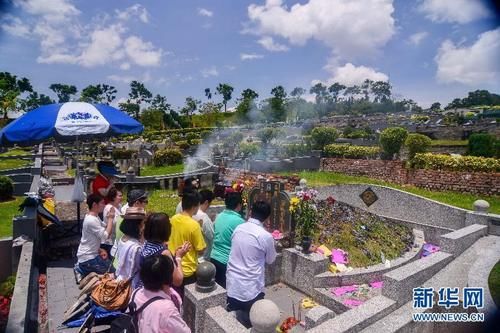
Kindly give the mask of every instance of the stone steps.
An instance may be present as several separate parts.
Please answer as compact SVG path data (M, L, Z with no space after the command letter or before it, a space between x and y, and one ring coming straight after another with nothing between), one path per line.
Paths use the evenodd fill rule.
M445 252L437 252L425 257L402 266L392 271L385 274L383 278L384 286L382 293L385 296L397 301L399 304L403 304L412 298L412 289L421 285L427 280L438 272L450 262L453 260L453 255Z
M373 298L355 308L336 316L313 328L307 332L316 333L354 332L358 331L362 329L388 314L396 308L396 302L384 296L380 295Z
M480 285L470 285L470 275L477 277L479 272L488 277L489 271L481 272L475 268L477 263L488 254L494 254L497 261L500 260L500 237L496 236L487 236L478 240L468 249L429 279L422 284L423 287L432 287L436 293L441 287L457 287L461 290L467 286L476 287ZM433 323L418 323L413 322L412 314L425 312L421 309L414 309L412 299L394 311L366 328L362 331L363 333L380 332L392 332L411 331L415 332L419 331L431 332L434 328ZM443 309L442 308L437 308L428 311L437 312ZM454 327L452 331L458 331L458 327ZM407 290L408 294L412 294L410 289ZM463 309L459 306L460 313ZM460 292L460 302L462 296Z

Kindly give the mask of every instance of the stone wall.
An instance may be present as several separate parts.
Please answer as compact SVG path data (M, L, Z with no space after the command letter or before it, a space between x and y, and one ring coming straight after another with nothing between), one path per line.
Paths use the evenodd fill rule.
M326 171L338 172L350 175L359 176L360 175L400 184L407 184L432 190L443 191L452 191L467 192L476 194L495 195L500 194L500 173L468 172L460 172L440 170L418 169L406 169L404 161L393 161L337 158L323 158L321 162L321 170Z

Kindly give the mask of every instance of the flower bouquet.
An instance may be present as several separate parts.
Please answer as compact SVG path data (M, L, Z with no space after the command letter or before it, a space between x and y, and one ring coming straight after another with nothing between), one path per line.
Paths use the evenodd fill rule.
M318 193L315 189L309 189L307 190L302 190L297 192L295 197L290 200L290 211L295 221L298 235L301 239L302 248L304 253L309 253L312 242L312 237L317 229L318 219L318 214L315 199Z

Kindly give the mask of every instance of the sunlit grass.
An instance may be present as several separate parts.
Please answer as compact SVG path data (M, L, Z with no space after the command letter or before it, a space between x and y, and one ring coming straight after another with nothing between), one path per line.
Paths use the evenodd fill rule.
M0 202L0 238L8 237L12 236L12 219L15 215L19 214L18 210L18 206L21 204L24 199L23 197L16 197L15 199L8 201L4 202Z
M412 186L405 185L405 186L363 176L352 176L339 173L320 171L304 171L298 173L300 178L305 178L310 186L320 186L340 184L358 184L362 183L380 185L389 187L401 190L418 195L443 203L461 208L472 210L474 201L481 199L487 200L490 204L490 213L500 214L500 196L495 196L477 195L473 194L448 191L432 191ZM289 172L281 174L288 175L294 174Z
M146 166L141 168L140 175L143 176L164 175L179 173L183 172L184 170L184 165L182 164L174 164L176 165L159 166L161 167L151 166Z

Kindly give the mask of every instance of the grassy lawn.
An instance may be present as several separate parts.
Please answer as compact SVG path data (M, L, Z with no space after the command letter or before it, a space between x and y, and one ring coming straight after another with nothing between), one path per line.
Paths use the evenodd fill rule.
M176 207L180 199L177 194L177 191L169 190L154 190L150 191L150 195L148 199L149 202L146 208L148 212L161 212L165 213L170 217L174 215Z
M313 186L319 186L341 184L353 184L366 183L390 187L418 195L440 202L465 209L473 209L472 205L475 200L484 199L490 203L490 213L500 214L500 196L483 196L465 193L461 193L448 191L432 191L412 186L403 186L363 176L351 176L339 173L319 171L304 171L299 173L299 177L304 178L308 181L308 185ZM284 175L291 175L294 173L281 173Z
M142 168L140 172L141 176L165 175L169 174L180 173L184 171L184 165L182 164L176 164L174 165L157 167L155 166L146 166Z
M19 148L15 148L0 154L0 156L12 156L27 155L31 154L31 148L27 150Z
M500 306L500 262L498 262L493 268L489 275L488 282L489 287L491 295L497 307Z
M8 159L6 160L0 160L0 170L4 170L22 167L29 165L30 162L25 160L17 159Z
M431 146L467 146L468 144L468 140L432 140L431 142Z
M13 216L18 214L18 207L25 198L18 197L13 200L5 202L0 202L0 238L12 236L12 220Z

